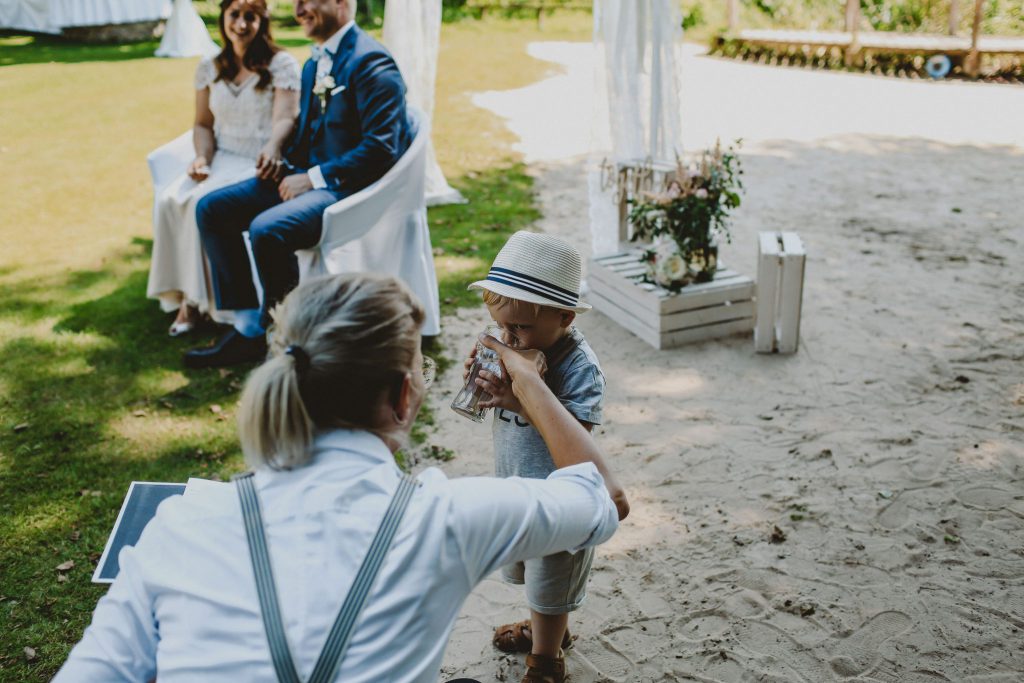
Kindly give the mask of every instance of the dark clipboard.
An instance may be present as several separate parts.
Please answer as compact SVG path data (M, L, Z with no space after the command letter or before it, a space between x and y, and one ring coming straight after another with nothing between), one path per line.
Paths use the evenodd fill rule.
M112 583L119 572L119 553L123 547L136 545L145 527L154 516L160 503L171 496L183 494L187 484L151 482L132 482L129 488L105 547L92 577L92 583Z

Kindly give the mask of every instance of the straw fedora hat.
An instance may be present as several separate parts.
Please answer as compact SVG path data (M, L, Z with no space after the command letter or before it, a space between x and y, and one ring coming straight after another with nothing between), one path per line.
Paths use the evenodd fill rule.
M507 242L498 253L486 278L468 285L470 290L483 289L514 299L580 313L590 310L591 306L579 300L582 264L580 254L572 247L560 239L546 234L518 231Z

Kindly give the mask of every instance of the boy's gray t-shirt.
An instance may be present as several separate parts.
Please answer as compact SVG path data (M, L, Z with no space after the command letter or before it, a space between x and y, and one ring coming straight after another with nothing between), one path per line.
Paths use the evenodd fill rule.
M564 340L569 349L561 359L556 345L552 367L549 367L545 379L554 394L570 413L580 421L596 424L602 423L602 409L605 380L596 356L582 334L573 327ZM555 468L552 458L539 432L523 417L509 410L495 409L492 424L492 429L496 476L503 477L546 478Z

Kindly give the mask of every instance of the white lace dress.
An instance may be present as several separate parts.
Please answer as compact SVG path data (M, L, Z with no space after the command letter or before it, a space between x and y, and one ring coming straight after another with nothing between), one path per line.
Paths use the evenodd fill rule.
M184 173L165 188L158 198L154 219L154 240L147 296L159 300L162 309L168 312L177 310L184 300L221 322L230 322L230 313L213 311L214 301L207 274L208 270L196 223L195 211L197 200L211 191L254 176L256 156L271 137L273 89L299 90L300 72L298 62L286 52L279 51L268 66L272 77L271 86L259 91L256 87L259 77L256 73L239 85L216 80L216 69L211 59L201 60L195 78L195 90L210 89L209 105L214 117L215 153L210 163L211 172L206 180L197 183Z

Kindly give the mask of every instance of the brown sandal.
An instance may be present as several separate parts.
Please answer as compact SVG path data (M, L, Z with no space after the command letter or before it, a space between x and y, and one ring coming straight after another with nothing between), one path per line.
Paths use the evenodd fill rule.
M556 657L549 657L541 655L528 654L526 658L527 670L521 683L564 683L566 675L564 657L560 655Z
M530 653L532 649L532 638L531 621L527 619L519 622L503 625L496 628L492 640L493 645L503 652L510 653ZM568 650L572 645L574 640L567 628L560 645L563 650Z

